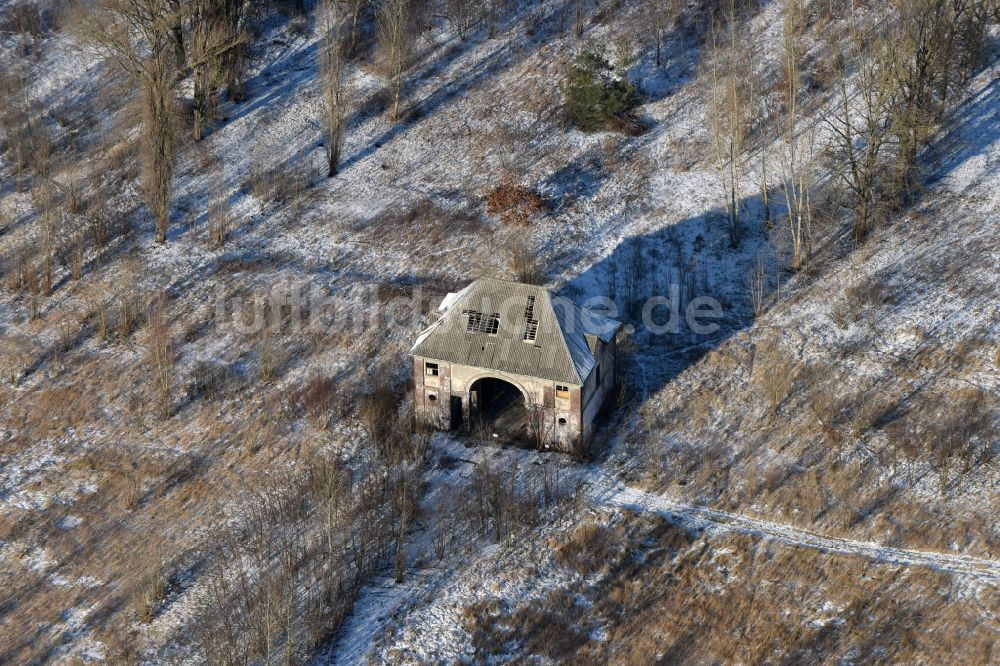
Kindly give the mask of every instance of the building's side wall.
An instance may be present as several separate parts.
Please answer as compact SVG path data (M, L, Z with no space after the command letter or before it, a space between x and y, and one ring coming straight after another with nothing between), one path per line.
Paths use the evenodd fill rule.
M600 368L600 382L597 381L598 372L593 370L584 385L584 405L582 415L582 433L585 440L592 434L596 420L607 400L614 390L616 354L616 342L613 338L610 343L599 343L597 357L598 363L596 367Z

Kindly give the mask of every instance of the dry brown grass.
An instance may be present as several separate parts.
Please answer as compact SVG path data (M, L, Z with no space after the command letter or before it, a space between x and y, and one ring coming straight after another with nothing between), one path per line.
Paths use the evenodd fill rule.
M656 516L627 517L621 530L631 556L599 578L578 581L509 606L487 598L466 609L463 621L481 655L498 655L514 648L524 661L540 658L586 663L762 663L779 662L838 663L843 660L906 663L953 663L988 664L992 660L993 630L979 619L983 608L996 601L997 589L987 588L977 597L955 597L954 582L947 574L919 568L903 569L851 557L786 546L744 535L719 535L699 539ZM599 562L604 556L599 539L590 555ZM594 640L594 632L599 626L602 639ZM563 567L556 552L552 563ZM572 532L566 539L581 542Z
M595 523L584 523L577 528L568 539L554 547L555 561L561 565L582 574L589 574L614 566L623 553L622 535L610 527Z
M184 433L154 419L133 421L133 412L125 406L137 397L137 414L148 412L149 396L141 388L147 380L139 362L145 349L137 343L114 348L96 340L96 348L68 350L63 370L50 363L51 380L42 387L1 394L2 421L25 437L3 442L0 455L13 464L36 447L56 457L56 465L43 468L24 481L19 490L63 499L43 510L4 515L0 528L13 547L29 552L43 544L59 575L70 581L86 575L113 587L62 588L42 580L23 592L5 589L18 597L18 622L0 627L0 652L17 662L31 663L64 640L60 614L67 609L95 607L88 621L99 636L116 634L114 627L128 625L125 616L155 620L164 608L160 584L142 577L155 569L146 563L171 561L199 542L198 525L206 525L205 508L230 492L228 466L252 475L294 459L295 444L279 437L290 416L282 411L286 396L270 402L256 397L243 405L195 402L185 413ZM48 353L44 346L9 347L19 338L4 338L4 368L20 348L27 356L15 365L21 369ZM120 641L133 657L143 651L143 641L131 634ZM69 515L82 520L76 527L60 528L58 518ZM100 432L81 442L75 432ZM260 444L243 448L254 437Z
M788 352L771 343L764 343L758 352L755 359L753 372L757 389L763 398L768 407L770 414L775 415L788 395L796 378L797 366L794 360L788 356Z
M725 509L750 513L832 534L883 541L906 547L939 549L955 543L971 554L994 554L997 532L981 506L967 497L989 496L1000 475L1000 467L987 442L996 442L1000 403L976 387L981 381L979 373L990 369L996 342L985 343L981 328L946 340L918 322L903 334L914 342L912 351L885 355L870 336L879 334L852 335L841 345L819 350L792 327L777 336L763 327L722 346L719 352L705 356L683 384L665 388L657 398L655 412L636 421L636 438L650 454L645 470L659 491L666 487L691 502L708 502ZM897 297L885 275L859 281L853 294L864 312L891 307ZM728 443L728 457L702 455L720 441ZM744 354L740 363L722 363L738 351Z
M353 231L363 238L358 242L373 243L383 246L404 249L412 256L418 257L425 253L430 257L436 257L436 249L443 243L456 243L461 236L480 238L489 233L489 228L471 208L468 204L444 208L425 196L386 209L372 219L351 225Z

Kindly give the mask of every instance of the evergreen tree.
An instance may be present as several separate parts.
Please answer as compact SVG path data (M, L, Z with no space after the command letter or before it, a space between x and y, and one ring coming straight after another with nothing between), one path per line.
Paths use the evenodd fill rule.
M613 119L633 108L640 102L637 86L628 79L626 69L612 64L594 41L587 41L569 68L565 92L569 116L574 125L585 131L592 131L600 129Z

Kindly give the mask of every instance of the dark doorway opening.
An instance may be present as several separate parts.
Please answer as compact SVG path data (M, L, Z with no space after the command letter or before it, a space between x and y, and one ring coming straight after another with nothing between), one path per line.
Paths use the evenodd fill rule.
M512 442L524 445L531 445L528 412L523 395L519 389L511 383L495 378L482 378L472 384L469 391L470 415L474 427L492 439L504 442Z

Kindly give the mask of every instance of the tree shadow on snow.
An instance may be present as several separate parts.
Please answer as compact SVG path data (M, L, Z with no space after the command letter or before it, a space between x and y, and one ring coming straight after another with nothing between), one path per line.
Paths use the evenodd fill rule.
M765 304L777 286L774 276L778 260L767 239L760 211L760 197L756 195L743 200L744 226L741 242L737 248L730 247L723 210L705 212L640 235L623 238L613 251L561 288L558 293L587 308L590 299L601 298L604 306L593 300L595 314L605 314L621 321L634 342L631 389L644 399L656 393L695 361L753 323L755 316L749 285L749 275L760 256L766 263L761 296ZM606 304L612 304L609 312L601 312Z

